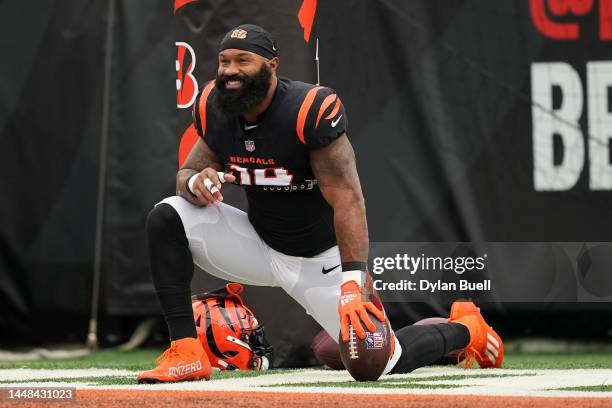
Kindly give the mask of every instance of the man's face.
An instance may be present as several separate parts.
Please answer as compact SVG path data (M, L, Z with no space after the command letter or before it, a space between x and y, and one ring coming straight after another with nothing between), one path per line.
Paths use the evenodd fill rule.
M231 113L243 113L249 111L263 101L270 87L273 71L276 67L276 59L268 60L257 54L246 51L234 49L228 49L219 53L219 66L216 78L216 84L219 94L219 101L222 108Z

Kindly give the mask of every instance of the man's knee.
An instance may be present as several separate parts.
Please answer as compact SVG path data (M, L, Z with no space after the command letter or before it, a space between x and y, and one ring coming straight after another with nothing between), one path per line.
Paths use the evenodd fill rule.
M166 203L162 203L155 206L148 214L146 224L149 239L156 239L164 236L168 237L170 236L186 239L182 222L180 217L176 210L170 205Z

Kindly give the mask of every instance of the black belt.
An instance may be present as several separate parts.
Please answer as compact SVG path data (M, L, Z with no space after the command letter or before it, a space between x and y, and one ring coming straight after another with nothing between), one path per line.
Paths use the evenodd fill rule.
M311 180L305 180L300 182L292 183L291 185L281 186L276 186L272 185L268 186L258 186L242 185L242 187L253 189L258 192L283 192L287 193L296 192L302 192L312 190L317 188L318 182L316 179Z

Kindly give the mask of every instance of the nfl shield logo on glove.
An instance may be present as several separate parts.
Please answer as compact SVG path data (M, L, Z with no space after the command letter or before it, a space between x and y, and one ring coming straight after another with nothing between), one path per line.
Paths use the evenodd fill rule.
M245 147L247 151L252 152L255 150L255 145L253 140L245 140Z

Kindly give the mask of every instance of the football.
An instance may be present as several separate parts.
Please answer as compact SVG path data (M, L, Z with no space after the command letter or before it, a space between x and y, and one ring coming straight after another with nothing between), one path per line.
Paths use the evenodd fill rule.
M360 381L375 381L381 376L390 356L391 348L391 335L388 321L382 322L378 320L375 316L368 312L369 316L376 328L375 332L368 332L366 329L366 338L362 340L359 339L351 324L349 327L349 341L342 342L340 333L338 341L341 360L344 366L355 380Z
M458 358L460 350L456 350L448 353L439 360L432 364L437 365L454 365L464 360L465 356L462 355L461 358ZM432 317L423 319L414 323L414 325L430 325L444 323L448 323L448 318L436 317Z
M343 370L345 369L340 357L339 347L335 340L324 330L321 330L313 339L310 346L317 360L329 367L335 370Z
M430 325L444 323L448 323L449 318L437 317L431 317L429 318L425 318L414 323L413 325Z

